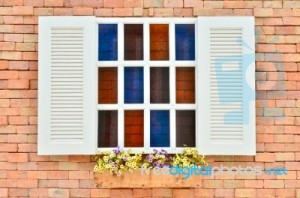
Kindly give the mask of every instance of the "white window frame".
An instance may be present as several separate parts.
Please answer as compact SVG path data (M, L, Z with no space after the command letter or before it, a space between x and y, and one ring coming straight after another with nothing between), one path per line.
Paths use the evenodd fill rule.
M97 26L100 24L118 24L118 61L99 61L97 56L96 73L97 73L99 67L117 67L118 73L118 104L96 104L97 110L118 110L118 145L123 149L125 140L124 133L124 110L144 110L144 147L127 147L124 149L129 149L134 153L139 152L152 153L154 149L164 148L169 153L183 152L184 147L176 147L176 110L195 110L195 148L199 147L197 130L198 126L197 122L198 118L197 102L198 104L197 83L198 70L197 67L198 62L197 49L197 37L198 33L197 18L96 18ZM144 104L124 104L124 67L143 67L144 71ZM150 110L169 110L170 114L170 147L150 147ZM195 24L195 61L176 61L175 52L175 24ZM170 104L150 104L150 67L169 67ZM150 33L149 24L169 24L169 60L165 61L150 61ZM144 56L143 60L129 60L131 61L124 60L124 24L143 24L143 31L144 41L143 39ZM176 104L176 78L176 67L193 67L195 70L195 104ZM108 150L112 150L115 148L105 147L98 148L97 151ZM98 44L98 29L97 27L96 38L97 44ZM96 48L98 51L98 46Z

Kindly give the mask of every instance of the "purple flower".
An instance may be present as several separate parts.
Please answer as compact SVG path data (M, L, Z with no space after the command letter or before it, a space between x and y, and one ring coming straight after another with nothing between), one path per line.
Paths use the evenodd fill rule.
M158 152L158 150L157 149L153 149L154 154L157 154Z
M127 160L127 158L122 158L122 160L126 162Z
M153 160L153 155L147 155L146 157L146 161L147 160L150 162L154 161Z
M120 147L118 145L117 148L112 151L116 154L119 154L121 151Z
M160 154L167 154L167 151L163 149L162 148Z

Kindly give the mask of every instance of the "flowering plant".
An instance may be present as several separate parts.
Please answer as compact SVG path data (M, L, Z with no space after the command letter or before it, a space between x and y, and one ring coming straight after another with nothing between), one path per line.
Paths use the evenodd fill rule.
M105 171L105 170L109 170L111 174L121 175L123 171L129 171L131 172L136 169L142 166L142 155L143 153L136 154L134 155L130 154L130 150L126 151L121 150L118 146L117 148L112 151L114 152L105 151L101 152L99 156L96 156L97 162L94 168L94 172L98 172L101 173Z
M207 165L203 155L198 154L197 149L193 148L185 148L182 154L178 154L172 155L168 154L166 150L162 149L160 150L154 149L154 153L143 156L144 153L131 154L130 150L124 151L118 147L111 152L109 151L103 151L98 155L94 156L97 161L94 167L94 172L102 173L107 170L112 174L117 175L121 175L124 171L128 171L132 172L134 170L142 167L147 168L156 168L156 167L160 168L174 166L181 166L179 167L187 166L191 166L193 165L198 166L203 165Z
M205 160L205 156L203 155L198 154L198 152L196 148L185 148L182 154L176 154L173 158L173 160L171 164L172 166L187 167L193 166L208 165L206 161Z
M160 151L156 149L154 149L154 154L150 154L146 155L145 159L144 160L143 166L146 168L150 167L151 168L157 167L161 168L165 167L169 167L171 163L172 159L171 155L170 157L166 150L162 149Z

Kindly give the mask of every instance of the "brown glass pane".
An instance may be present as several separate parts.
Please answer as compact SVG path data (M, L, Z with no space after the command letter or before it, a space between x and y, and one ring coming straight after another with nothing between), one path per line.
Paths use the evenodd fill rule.
M125 147L143 147L144 145L144 115L143 110L127 110L129 111L125 111Z
M163 67L152 67L150 70L150 95L150 102L153 103L169 103L169 68Z
M195 147L195 111L193 110L179 110L177 111L176 112L176 146L179 147Z
M169 28L168 24L151 24L150 27L150 59L153 60L168 60L169 58Z
M191 67L188 68L184 67L180 67L176 68L176 103L195 103L195 68Z
M125 56L125 60L143 60L143 25L141 24L125 24L124 27L124 35L125 41L124 48Z
M117 86L118 82L117 79L117 68L99 68L98 73L99 76L98 81L98 103L101 104L116 104L117 102Z
M99 111L98 114L98 147L117 147L118 145L118 112L116 111Z

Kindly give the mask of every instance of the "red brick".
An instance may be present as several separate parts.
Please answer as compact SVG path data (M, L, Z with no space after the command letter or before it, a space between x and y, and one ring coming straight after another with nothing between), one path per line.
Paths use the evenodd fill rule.
M245 187L246 188L263 188L263 180L259 180L255 179L256 180L246 180L244 181Z
M110 197L111 196L113 198L118 198L116 197L120 198L123 198L132 197L132 190L130 189L118 190L120 189L111 189Z
M48 195L48 189L44 188L32 188L34 189L29 189L29 197L37 197L35 196L42 197L47 197Z
M175 0L171 1L167 0L164 0L164 7L167 7L165 8L170 7L183 7L183 0Z
M262 198L269 197L275 197L275 189L256 189L256 197L264 197Z
M22 196L28 196L28 189L22 189L14 188L10 188L9 191L9 197Z
M93 8L85 7L74 7L73 10L73 14L76 15L83 16L81 15L85 16L88 15L93 15Z
M110 189L91 189L91 197L104 197L102 198L106 197L110 197Z
M11 107L29 107L30 105L30 99L11 99L10 103Z
M34 8L34 15L39 16L52 16L54 12L53 8Z
M83 6L90 7L103 7L103 0L84 0L83 2Z
M104 0L104 7L113 8L123 8L124 6L124 0L113 0L115 1L108 0Z
M120 16L124 17L129 16L133 16L133 9L131 8L114 8L113 11L113 16Z
M244 186L244 181L242 180L224 180L224 188L243 188Z
M42 7L44 5L44 1L40 0L24 0L24 5L27 6L33 6Z
M275 154L273 153L257 153L255 157L255 161L270 162L275 162Z
M64 1L62 0L44 0L44 3L46 7L58 7L63 6Z
M29 87L29 81L27 80L8 80L8 84L7 85L9 89L28 89Z
M41 179L39 180L47 179L47 171L40 171L34 170L36 171L27 171L26 170L28 179ZM37 166L34 167L37 169ZM38 186L41 187L41 185ZM48 180L51 181L53 180ZM32 163L31 161L30 163Z
M15 15L33 15L33 7L31 6L14 6L12 10L12 14Z
M9 134L7 137L7 142L10 143L26 143L27 141L27 135L17 134L19 135Z
M48 196L51 197L70 197L70 194L69 189L48 189Z
M276 197L296 197L296 193L295 189L276 189Z
M29 66L29 62L27 61L10 61L9 64L9 69L12 70L28 70Z
M284 188L284 180L265 180L264 183L264 188Z
M6 51L10 51L15 49L15 43L13 42L0 42L0 50Z
M285 180L285 188L286 188L290 189L288 188L294 188L299 189L300 187L300 180Z
M221 180L204 180L203 183L203 187L206 188L223 188L223 181Z
M8 123L8 121L7 116L0 116L0 125L7 125Z
M10 153L8 159L9 162L28 162L28 154L26 153Z
M59 179L58 183L58 187L61 188L79 188L79 180L68 179L66 180Z
M93 177L93 175L89 173L91 172L89 171L69 171L69 179L92 179Z
M70 162L59 162L59 170L78 170L78 163Z
M70 196L73 197L90 197L91 195L91 190L89 189L70 189Z
M125 8L128 7L132 8L143 7L143 1L141 0L124 0L124 6Z
M173 192L173 196L171 197L178 198L193 197L194 197L194 190L192 189L174 189Z
M133 189L133 197L137 198L150 197L151 197L152 193L152 190L150 189Z
M113 16L113 9L109 8L98 8L100 9L95 9L94 11L94 15L99 17L104 16Z
M0 188L0 197L6 197L4 198L8 197L8 188Z
M236 189L235 192L235 197L256 197L256 190L254 189Z
M15 33L34 33L34 26L32 25L15 25Z
M172 197L172 190L170 189L163 189L155 188L157 189L152 189L152 196L155 197Z
M23 42L23 35L21 34L4 34L4 41L19 42Z
M195 196L198 197L214 197L214 189L195 189Z
M215 196L218 197L234 197L234 189L216 189L215 192Z
M37 56L37 52L23 52L22 60L37 60L38 59Z
M196 7L203 7L203 1L201 0L184 0L184 7L193 7L191 8ZM225 7L225 3L224 1L224 5Z

